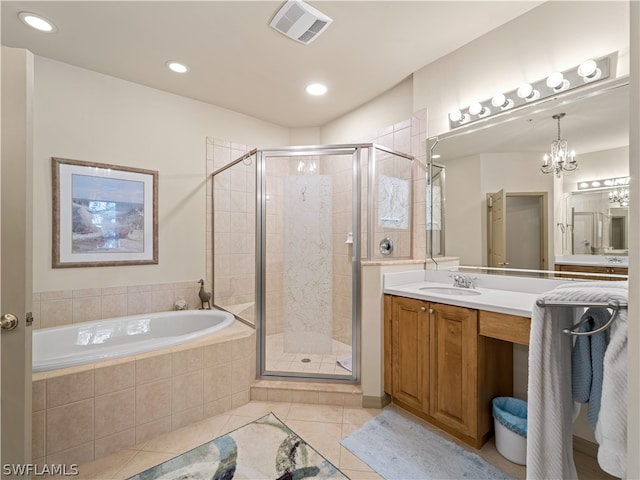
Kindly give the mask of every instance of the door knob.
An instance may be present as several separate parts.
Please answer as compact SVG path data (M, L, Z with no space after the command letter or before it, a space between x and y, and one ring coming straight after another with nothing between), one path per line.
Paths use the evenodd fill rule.
M424 312L426 311L426 307L422 306L424 307L421 307L421 311Z
M16 328L18 324L18 319L15 315L8 313L10 314L3 314L0 318L0 328L3 330L12 330Z

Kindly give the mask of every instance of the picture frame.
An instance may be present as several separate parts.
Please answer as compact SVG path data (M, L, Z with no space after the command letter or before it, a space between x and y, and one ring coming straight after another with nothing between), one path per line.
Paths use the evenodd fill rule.
M53 225L52 268L93 267L158 264L158 171L52 157L53 203Z

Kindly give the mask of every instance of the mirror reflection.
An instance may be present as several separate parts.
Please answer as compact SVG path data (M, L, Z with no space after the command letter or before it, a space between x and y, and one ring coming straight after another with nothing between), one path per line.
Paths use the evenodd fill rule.
M426 140L431 163L437 164L431 184L432 208L428 208L428 253L433 256L460 257L460 265L517 269L558 270L562 265L599 266L615 262L617 266L625 266L628 241L628 208L624 200L624 185L605 185L604 181L629 176L628 123L629 94L627 79L618 79L582 92L575 92L478 122ZM576 171L546 174L541 171L544 155L550 153L559 134L557 118L561 115L561 137L567 141L569 150L575 150ZM585 185L599 181L600 185L585 189Z

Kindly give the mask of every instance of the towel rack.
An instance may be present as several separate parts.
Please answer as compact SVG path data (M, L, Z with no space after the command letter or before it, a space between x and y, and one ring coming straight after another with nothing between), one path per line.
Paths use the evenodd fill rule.
M591 331L582 332L576 331L588 320L586 319L582 320L568 329L563 329L562 332L567 335L586 336L594 335L603 331L610 327L613 322L616 318L620 310L628 308L628 305L620 302L616 300L612 300L608 302L591 302L569 301L563 301L549 302L542 299L537 299L535 304L541 307L600 307L607 308L612 310L612 314L609 320L598 328Z

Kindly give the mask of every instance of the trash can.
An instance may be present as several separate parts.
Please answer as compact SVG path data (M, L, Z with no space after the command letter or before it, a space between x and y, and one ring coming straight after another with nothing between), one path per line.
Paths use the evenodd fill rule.
M527 412L527 403L519 399L508 397L495 397L492 402L492 409L494 420L496 448L503 456L512 462L522 465L526 465Z

